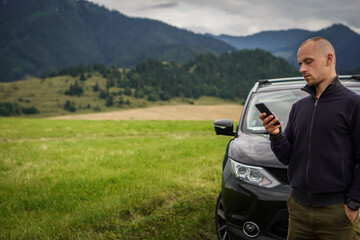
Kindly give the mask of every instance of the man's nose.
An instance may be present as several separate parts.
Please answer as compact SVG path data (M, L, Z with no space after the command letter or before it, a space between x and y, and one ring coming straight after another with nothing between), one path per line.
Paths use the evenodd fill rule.
M300 66L299 72L303 73L306 72L307 69L306 68L303 64Z

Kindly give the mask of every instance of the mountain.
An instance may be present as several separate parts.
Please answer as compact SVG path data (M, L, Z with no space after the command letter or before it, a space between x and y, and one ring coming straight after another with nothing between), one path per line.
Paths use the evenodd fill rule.
M0 81L10 81L17 80L27 75L33 75L37 76L45 72L54 71L60 68L76 64L90 64L95 62L104 63L109 66L126 67L134 66L139 61L149 57L167 61L184 62L202 53L222 53L236 49L220 40L176 28L161 22L148 19L130 18L116 11L111 11L93 3L82 0L2 0L0 4Z
M300 44L305 40L312 37L319 36L327 38L333 45L335 49L337 57L337 67L339 72L342 72L353 69L360 66L360 35L356 33L346 26L341 24L336 24L319 31L310 31L297 29L277 31L267 31L248 36L239 37L226 35L214 36L217 39L223 40L225 42L230 44L239 50L244 49L254 49L258 48L267 50L278 56L285 58L290 63L297 66L297 51Z

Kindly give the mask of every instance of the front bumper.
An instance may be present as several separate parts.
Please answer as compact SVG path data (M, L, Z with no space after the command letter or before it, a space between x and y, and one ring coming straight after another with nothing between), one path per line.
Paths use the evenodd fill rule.
M290 194L291 190L290 186L286 185L281 185L273 189L269 189L251 185L243 182L237 179L232 175L228 175L228 179L223 181L222 190L222 199L224 207L226 222L226 228L230 237L233 239L261 239L265 240L286 239L288 222L287 200ZM259 235L254 238L249 237L244 234L243 225L247 222L253 222L259 227L260 231Z

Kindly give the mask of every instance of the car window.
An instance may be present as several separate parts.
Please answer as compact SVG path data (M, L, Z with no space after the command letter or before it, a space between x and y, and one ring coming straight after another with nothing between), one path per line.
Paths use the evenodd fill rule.
M283 128L285 128L288 120L288 116L291 108L294 103L301 98L309 94L299 89L295 89L291 90L287 90L266 92L262 92L254 93L251 98L247 107L243 124L243 132L262 133L266 132L264 126L263 128L262 122L258 117L260 113L255 106L256 103L262 102L266 104L270 110L274 112L278 116L279 120L284 122Z
M266 104L270 110L274 112L278 116L279 120L284 122L282 128L285 129L288 121L288 116L292 106L296 101L303 97L309 94L299 89L294 89L292 90L287 90L266 92L262 92L254 93L251 98L248 105L243 122L243 127L242 131L252 133L266 133L266 131L262 124L262 122L258 117L260 113L255 106L256 103L262 102ZM353 91L360 94L360 87L348 87Z

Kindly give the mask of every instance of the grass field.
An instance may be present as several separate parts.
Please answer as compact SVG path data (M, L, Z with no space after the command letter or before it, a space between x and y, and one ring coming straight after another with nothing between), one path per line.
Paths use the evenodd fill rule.
M221 168L225 148L229 137L215 136L211 121L95 121L0 118L0 239L169 239L216 239L214 221L215 201L220 190Z

